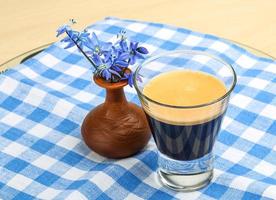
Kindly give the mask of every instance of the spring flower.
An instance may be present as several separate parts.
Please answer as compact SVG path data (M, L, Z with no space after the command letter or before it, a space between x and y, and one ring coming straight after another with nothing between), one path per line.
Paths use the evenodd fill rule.
M133 73L126 70L130 65L134 65L138 59L145 59L144 55L149 54L148 50L144 47L140 46L138 42L133 42L128 40L125 30L120 31L117 36L117 40L115 43L100 41L95 33L90 34L87 30L80 32L71 29L70 25L64 25L59 27L57 31L57 37L63 34L68 35L60 41L66 43L67 43L65 49L70 48L76 46L83 55L91 64L95 69L94 74L100 77L109 82L117 82L121 80L127 80L129 85L132 86L133 84ZM70 20L71 24L77 23L73 20Z

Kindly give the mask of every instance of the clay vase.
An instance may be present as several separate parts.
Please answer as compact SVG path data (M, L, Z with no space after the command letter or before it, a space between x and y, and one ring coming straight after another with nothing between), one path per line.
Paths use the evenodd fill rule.
M110 158L123 158L135 154L145 147L149 140L151 135L149 127L143 110L135 104L127 102L124 92L123 87L127 85L127 81L122 81L115 83L111 83L107 82L101 78L93 76L93 78L96 84L106 89L106 98L104 103L98 106L89 112L85 118L81 127L81 131L84 141L89 148L101 155Z

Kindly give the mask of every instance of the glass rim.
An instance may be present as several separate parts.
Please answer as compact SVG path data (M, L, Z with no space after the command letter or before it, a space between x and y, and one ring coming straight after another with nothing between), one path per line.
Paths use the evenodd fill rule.
M136 69L134 73L134 84L133 84L138 94L147 100L158 105L166 107L182 109L198 108L208 106L216 103L224 99L230 95L234 88L236 84L237 80L237 76L233 66L222 59L210 54L203 51L195 50L173 50L175 51L170 51L158 54L147 59L139 65ZM233 81L230 88L229 88L225 94L214 100L203 104L199 104L191 106L187 106L175 105L167 104L156 101L145 95L140 90L137 83L137 77L142 66L147 64L161 57L171 55L178 53L182 53L198 55L204 55L209 57L223 64L229 68L230 68L233 76Z

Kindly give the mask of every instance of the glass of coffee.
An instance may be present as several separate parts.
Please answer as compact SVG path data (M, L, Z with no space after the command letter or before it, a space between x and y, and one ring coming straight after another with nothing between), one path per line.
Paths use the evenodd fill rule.
M148 120L158 151L158 173L161 183L175 190L187 191L191 191L199 189L207 185L212 178L214 157L212 152L221 124L224 115L226 111L229 98L231 92L234 88L236 83L236 75L234 70L229 64L218 58L200 51L186 50L181 50L162 54L147 60L135 71L134 78L134 85Z

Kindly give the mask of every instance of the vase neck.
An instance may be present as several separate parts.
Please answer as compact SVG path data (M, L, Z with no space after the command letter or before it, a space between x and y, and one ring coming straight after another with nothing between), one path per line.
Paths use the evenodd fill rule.
M127 102L124 92L123 87L119 88L111 89L107 89L106 87L106 96L105 103L115 103L126 104Z

